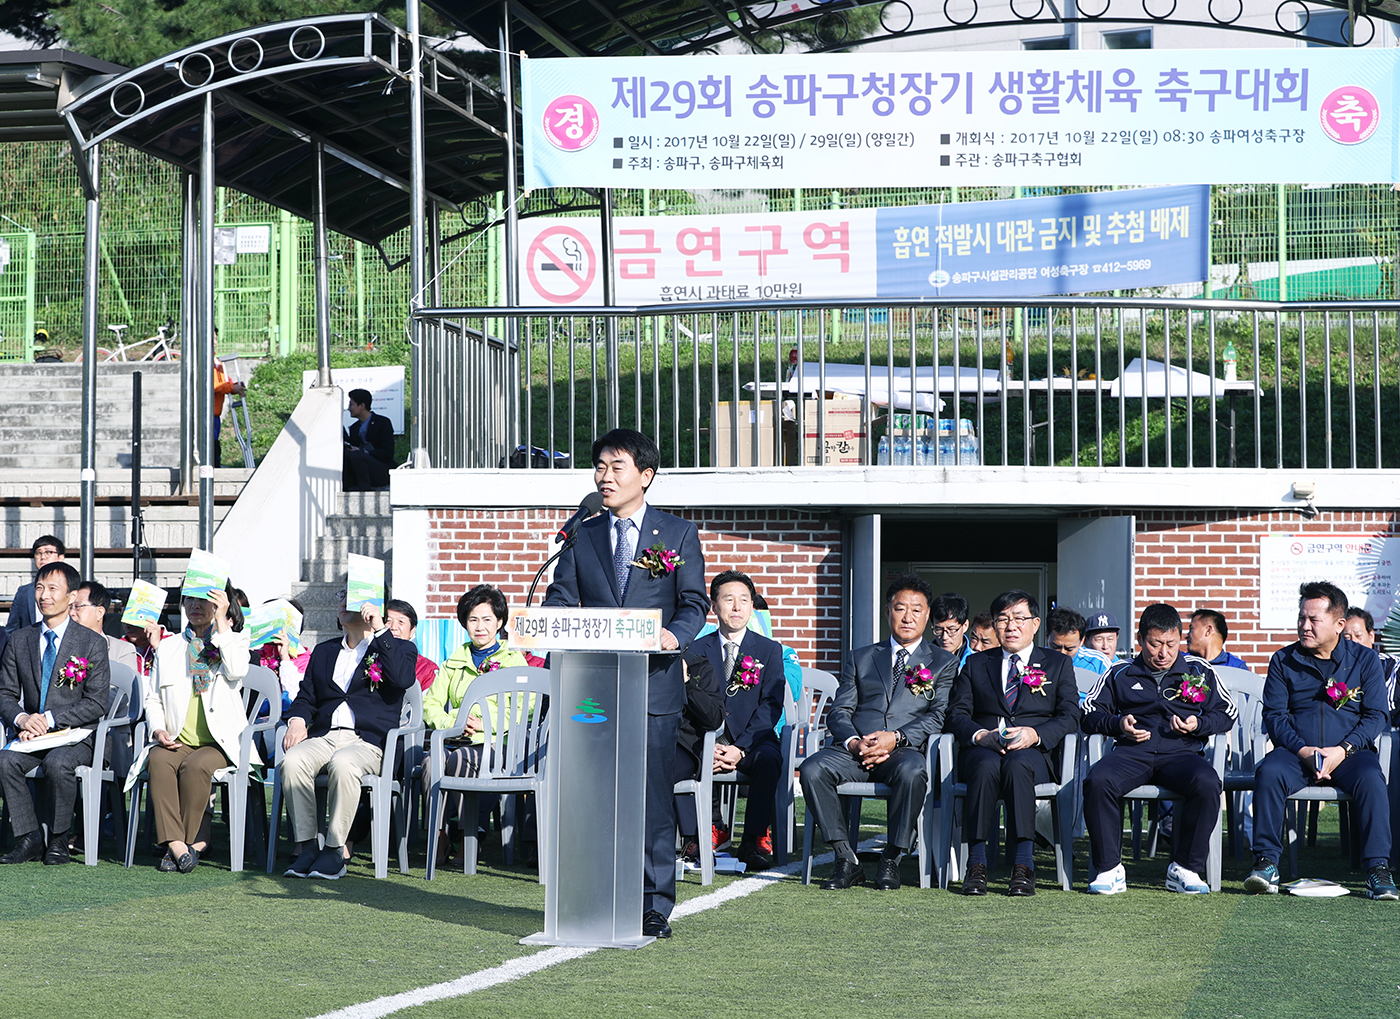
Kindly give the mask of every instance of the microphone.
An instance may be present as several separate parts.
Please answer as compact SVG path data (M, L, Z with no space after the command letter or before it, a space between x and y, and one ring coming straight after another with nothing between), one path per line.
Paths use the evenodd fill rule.
M558 544L572 539L583 521L600 511L603 507L603 496L595 491L584 497L576 511L560 529L555 536L555 543Z

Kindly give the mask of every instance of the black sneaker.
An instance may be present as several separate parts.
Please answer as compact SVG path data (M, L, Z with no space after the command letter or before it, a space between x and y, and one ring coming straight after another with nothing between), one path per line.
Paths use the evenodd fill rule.
M316 858L310 869L309 877L314 879L337 880L345 874L347 861L341 847L326 847Z
M285 877L300 878L308 878L312 867L320 854L320 850L313 844L298 855L284 873Z
M1251 872L1244 881L1244 889L1246 893L1253 894L1263 893L1277 894L1279 890L1279 873L1276 865L1268 859L1263 857L1256 857Z
M1378 865L1369 869L1367 874L1366 885L1367 896L1373 900L1384 901L1395 901L1400 900L1400 892L1393 881L1388 866Z

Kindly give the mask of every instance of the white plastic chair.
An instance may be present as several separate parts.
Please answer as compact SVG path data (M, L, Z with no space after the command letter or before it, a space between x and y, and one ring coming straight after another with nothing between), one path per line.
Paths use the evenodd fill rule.
M435 877L437 848L444 817L447 794L453 792L464 793L463 828L463 873L476 874L479 848L476 823L478 798L481 794L502 796L502 838L509 863L515 832L515 793L532 792L536 797L536 825L545 826L547 814L543 803L547 749L545 706L550 690L549 669L521 666L501 669L474 678L450 728L434 730L431 735L431 771L433 778L429 791L427 880ZM472 777L445 776L447 741L465 733L466 723L474 708L482 717L484 738L478 776ZM540 883L545 881L544 867L540 869ZM487 701L495 697L494 713Z
M785 843L784 853L789 855L795 843L795 800L800 788L796 774L801 763L821 746L825 738L825 715L835 695L839 681L832 673L803 667L801 698L789 720L793 726L792 737L784 749L790 793L783 808L776 817L783 823ZM775 824L775 851L778 847L776 838L778 826Z
M281 702L280 684L275 674L258 665L251 665L241 683L243 697L247 713L247 721L239 736L239 759L232 764L214 772L211 778L213 786L224 786L228 794L227 822L230 830L230 872L242 872L245 854L247 822L249 814L248 790L255 781L251 759L253 743L258 733L275 729L280 718ZM148 776L144 768L130 791L125 860L125 867L133 867L138 836L141 824L141 794L147 790ZM264 699L271 703L270 712L266 719L259 719ZM262 817L262 804L257 804L258 817ZM147 815L148 837L150 820Z
M713 769L713 759L717 738L723 730L715 729L707 732L704 738L701 754L699 775L695 778L677 781L673 788L673 796L690 795L693 800L696 817L697 839L701 868L701 885L713 884L714 870L714 847L710 832L715 775Z
M1035 799L1049 799L1056 838L1055 846L1057 879L1065 892L1071 890L1073 875L1073 841L1079 815L1080 790L1082 777L1079 773L1081 754L1078 734L1070 733L1064 737L1061 747L1061 778L1059 782L1038 783L1035 788ZM946 889L953 875L965 873L967 851L956 802L966 797L966 783L957 779L955 768L956 738L948 732L939 738L939 762L938 769L940 794L946 801L941 815L939 859L939 886Z
M387 879L389 828L391 817L398 825L398 856L400 873L408 873L409 812L415 783L421 778L421 736L426 730L422 720L422 690L415 681L405 691L400 723L386 734L380 772L363 775L361 785L370 791L372 860L376 879ZM282 810L282 765L285 755L281 731L286 726L282 724L274 738L275 752L272 805L268 836L267 872L271 874L275 866L277 841ZM320 793L329 783L323 774L317 777L318 814L324 814ZM395 778L400 760L400 744L402 744L402 779Z
M110 800L114 817L118 824L124 811L117 775L123 781L131 759L132 740L143 712L143 699L140 678L128 665L109 661L110 689L108 714L97 725L94 735L94 755L92 763L77 766L74 770L79 783L83 830L84 864L95 867L98 860L98 844L101 831L103 792L104 783L112 783ZM106 753L109 736L112 740L111 753Z
M1229 690L1237 707L1237 722L1228 736L1226 764L1223 779L1226 807L1226 823L1232 856L1237 860L1242 858L1245 842L1243 835L1244 797L1255 789L1254 773L1267 750L1267 739L1262 722L1262 693L1264 678L1246 670L1222 666L1212 666L1218 678Z
M1222 859L1222 826L1220 812L1218 808L1210 840L1207 861L1207 881L1212 891L1220 891ZM1179 800L1183 799L1182 795L1163 786L1149 784L1136 787L1124 794L1124 801ZM1223 782L1228 741L1227 734L1213 734L1206 745L1206 755L1212 767ZM1089 764L1090 768L1102 758L1105 745L1111 745L1107 737L1099 735L1089 737ZM1140 858L1140 831L1134 830L1134 860Z

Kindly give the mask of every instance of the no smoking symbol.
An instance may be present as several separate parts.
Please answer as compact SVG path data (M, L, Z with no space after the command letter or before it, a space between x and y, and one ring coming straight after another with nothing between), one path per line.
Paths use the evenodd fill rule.
M531 243L527 256L527 274L532 287L541 299L554 304L572 304L583 298L593 283L597 272L597 257L589 240L581 231L565 226L556 226L542 232Z

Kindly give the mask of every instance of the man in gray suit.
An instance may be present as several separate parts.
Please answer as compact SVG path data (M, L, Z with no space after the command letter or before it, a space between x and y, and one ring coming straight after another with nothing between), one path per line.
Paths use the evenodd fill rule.
M928 790L924 751L928 740L942 730L949 695L958 667L957 657L923 639L933 598L930 586L915 574L896 576L885 592L891 640L853 650L847 659L827 721L832 744L807 759L799 769L805 800L835 853L836 863L832 877L820 886L824 889L841 889L865 883L865 875L847 838L846 820L836 790L839 783L873 781L889 785L893 792L888 805L888 836L875 883L882 891L900 887L899 858L912 846L917 818Z
M34 587L41 621L15 632L0 658L0 721L18 732L18 740L26 742L56 730L94 726L107 712L109 697L109 672L107 646L103 637L68 618L81 579L75 568L63 562L52 562L40 568ZM0 860L0 864L22 863L41 858L48 865L69 863L68 830L72 821L77 791L76 766L93 761L94 739L90 732L83 740L30 754L0 749L0 790L10 811L12 829L19 842ZM25 775L41 763L53 814L47 850Z

